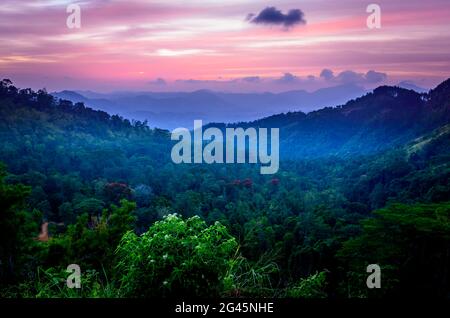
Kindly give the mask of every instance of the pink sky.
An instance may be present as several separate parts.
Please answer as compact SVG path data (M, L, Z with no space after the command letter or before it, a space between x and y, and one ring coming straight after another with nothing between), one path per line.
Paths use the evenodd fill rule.
M1 0L0 5L0 77L11 78L19 87L46 88L51 91L65 89L86 89L98 91L129 90L171 91L178 90L193 90L203 88L231 91L283 91L293 89L315 89L338 84L348 80L367 87L383 84L394 84L406 80L415 82L418 86L431 87L450 76L450 0L378 0L382 13L382 28L371 30L366 27L366 7L372 1L340 0L265 1L255 0L127 0L85 0L81 1L59 0ZM285 12L291 9L303 10L307 23L286 30L278 26L256 25L245 20L249 13L258 13L269 5ZM81 29L69 29L66 25L66 6L77 2L81 8ZM381 81L376 82L367 80L367 71L386 74ZM331 81L319 76L323 69L331 69L335 76ZM337 75L345 71L351 71L352 78Z

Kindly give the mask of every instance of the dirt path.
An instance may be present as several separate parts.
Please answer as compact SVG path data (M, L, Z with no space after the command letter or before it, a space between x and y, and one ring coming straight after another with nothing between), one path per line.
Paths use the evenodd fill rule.
M43 242L47 242L49 238L48 231L48 227L49 223L48 222L44 222L41 226L41 231L37 238L37 240Z

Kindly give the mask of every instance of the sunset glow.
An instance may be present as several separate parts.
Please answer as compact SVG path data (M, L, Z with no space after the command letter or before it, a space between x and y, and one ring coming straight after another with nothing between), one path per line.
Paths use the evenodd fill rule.
M450 2L446 0L418 1L377 1L382 9L382 29L367 29L366 1L347 0L338 2L310 0L302 1L279 0L268 3L285 12L295 7L304 12L305 24L286 29L277 26L257 25L246 21L247 14L260 12L267 5L261 1L241 0L226 1L221 4L214 0L192 1L94 0L74 1L27 0L21 1L3 0L0 5L0 74L15 81L18 85L55 90L64 88L109 91L118 89L167 91L205 88L236 91L280 91L292 89L314 89L332 85L319 76L323 69L330 69L336 74L349 70L362 75L372 71L386 74L385 83L393 84L407 80L428 88L447 77L450 72L450 38L448 31L450 16ZM75 2L81 6L81 29L69 29L66 25L66 6ZM290 81L282 81L284 74L294 75Z

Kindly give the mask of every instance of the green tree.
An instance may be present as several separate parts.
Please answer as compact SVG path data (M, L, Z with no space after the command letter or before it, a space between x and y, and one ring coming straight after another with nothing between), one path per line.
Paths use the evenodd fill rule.
M110 209L104 209L102 217L90 216L86 213L78 217L76 223L68 226L66 233L60 235L51 239L48 245L48 253L46 265L49 267L56 266L61 263L66 264L75 263L85 267L101 271L105 268L111 268L114 257L114 251L123 235L134 227L135 218L133 214L136 204L123 199L120 206L112 205Z
M307 278L301 279L297 285L288 289L287 288L286 296L292 298L311 298L315 299L320 298L326 298L327 294L325 290L327 284L326 279L326 272L322 271L309 276Z
M225 286L224 282L233 257L237 252L237 242L228 232L224 226L217 222L209 227L197 215L185 220L175 215L169 215L162 220L155 223L147 232L140 236L130 231L122 239L117 251L119 261L118 265L121 295L129 297L172 296L196 296L211 297L220 295L224 290Z
M346 273L342 288L348 297L377 297L389 295L401 296L414 295L445 297L450 291L450 203L440 203L438 204L419 204L413 205L395 204L374 212L375 217L362 221L363 230L360 236L346 241L337 255L343 263L343 269ZM369 264L378 264L382 272L382 288L370 290L366 287L366 279L368 275L365 270Z
M30 192L30 188L20 184L11 185L5 183L4 179L6 175L5 167L0 164L0 261L0 285L11 283L15 281L24 275L26 271L25 266L27 263L30 251L34 245L33 237L37 237L39 227L36 221L39 217L39 212L30 213L25 208L25 200Z

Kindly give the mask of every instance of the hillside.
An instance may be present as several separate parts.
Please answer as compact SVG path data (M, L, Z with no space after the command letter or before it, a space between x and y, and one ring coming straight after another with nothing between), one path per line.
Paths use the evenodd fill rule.
M7 167L0 166L0 297L152 297L157 290L165 296L276 297L381 297L413 295L444 297L450 292L450 278L442 279L448 267L450 174L450 136L448 126L449 80L426 95L398 88L382 87L363 97L340 107L323 109L315 112L282 114L244 125L280 126L282 150L300 157L281 160L277 175L261 175L256 165L176 165L170 161L171 142L167 131L149 128L145 122L131 121L88 108L82 104L56 100L46 92L15 88L9 80L0 83L0 159ZM368 290L365 285L366 274L364 263L374 260L390 265L382 276L388 283L383 290ZM80 264L87 274L83 290L68 290L57 284L63 280L67 264ZM420 277L420 282L411 286L410 277Z
M331 156L337 156L346 157L359 154L370 154L403 145L443 125L450 123L450 78L428 93L421 93L397 87L382 86L362 97L352 100L341 106L325 108L305 114L300 112L294 112L276 115L248 123L236 124L248 127L278 127L280 131L280 152L287 158L313 158ZM227 126L232 127L237 125L232 124Z

